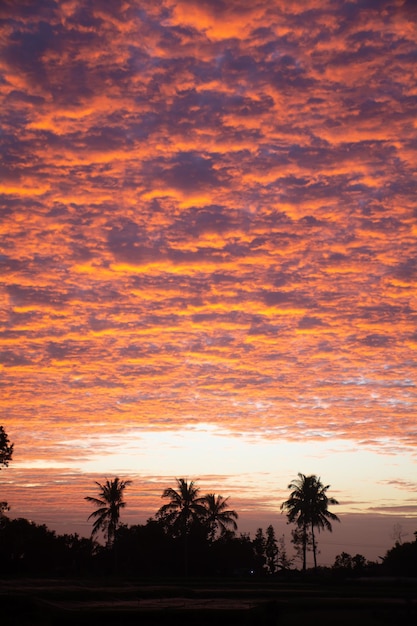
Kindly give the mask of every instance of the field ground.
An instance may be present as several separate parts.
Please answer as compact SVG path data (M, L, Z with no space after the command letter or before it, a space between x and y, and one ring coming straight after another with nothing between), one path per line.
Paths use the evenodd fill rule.
M376 579L328 583L289 583L259 580L188 580L181 583L168 581L163 584L142 581L52 580L27 580L0 580L0 618L2 626L88 626L127 625L156 626L161 625L236 626L254 625L259 626L297 626L309 623L324 626L372 626L376 625L401 626L417 623L417 580Z

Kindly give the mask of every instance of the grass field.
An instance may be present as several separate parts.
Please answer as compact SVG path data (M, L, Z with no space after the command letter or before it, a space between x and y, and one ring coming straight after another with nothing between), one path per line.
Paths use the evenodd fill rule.
M375 580L332 583L288 583L251 580L193 580L178 582L153 583L149 581L27 580L0 580L1 626L85 626L129 625L154 626L168 624L172 626L180 625L222 626L270 625L295 626L309 624L340 626L406 625L417 623L417 580Z

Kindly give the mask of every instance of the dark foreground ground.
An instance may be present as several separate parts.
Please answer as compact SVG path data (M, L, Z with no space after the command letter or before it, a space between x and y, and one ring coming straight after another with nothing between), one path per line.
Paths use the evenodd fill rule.
M310 624L324 626L369 626L380 625L401 626L417 624L417 580L362 580L333 583L311 582L307 584L300 581L290 583L251 580L218 581L196 580L159 583L124 581L0 580L0 622L2 626L115 626L136 625L144 626L175 625L221 626L272 625L293 626Z

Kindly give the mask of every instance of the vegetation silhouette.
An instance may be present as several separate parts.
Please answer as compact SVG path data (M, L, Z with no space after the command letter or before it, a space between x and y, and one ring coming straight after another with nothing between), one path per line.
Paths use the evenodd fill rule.
M3 426L0 425L0 470L2 466L7 467L9 463L12 459L14 444L11 444Z
M311 531L311 538L315 569L317 569L317 546L315 534L315 528L319 530L325 529L331 532L332 526L329 520L336 521L340 521L339 518L328 510L328 506L338 504L337 500L333 498L329 498L326 493L331 485L324 486L319 478L314 475L307 476L298 472L298 478L293 480L287 487L292 490L289 498L281 505L281 509L287 511L287 518L289 523L295 523L302 532L303 570L306 571L306 556L308 540L308 532Z
M342 553L336 556L332 569L337 574L342 578L350 578L363 576L368 566L366 559L363 555L359 554L352 556L344 550Z
M387 552L383 560L383 563L386 569L394 576L404 576L417 578L417 532L414 533L415 539L413 542L408 542L400 543L398 540L395 545Z
M182 477L177 480L177 489L170 487L164 490L161 497L164 498L169 498L169 502L161 506L156 515L157 519L163 523L168 533L174 538L179 538L182 543L183 549L183 558L184 574L188 576L189 558L189 538L192 531L195 535L197 530L202 530L202 526L205 515L204 498L199 495L199 489L195 484L193 480L189 482Z
M177 489L170 487L164 490L161 497L164 498L169 498L169 502L160 507L157 513L157 518L163 521L171 530L173 536L179 536L183 537L189 534L193 525L201 523L205 516L204 498L199 495L199 489L193 480L189 482L182 478L177 479Z
M81 537L77 534L70 534L58 535L55 531L48 529L46 525L40 525L23 518L11 519L5 517L0 533L0 559L1 565L0 576L19 577L82 576L98 573L99 554L102 547L90 538Z
M205 509L204 518L208 528L208 537L211 542L213 542L218 530L223 537L231 529L236 532L237 528L237 524L238 514L233 510L227 508L229 498L224 498L220 495L216 495L213 493L208 493L203 499L203 504Z
M200 550L203 544L213 544L217 533L224 537L228 532L237 530L237 524L238 514L233 510L227 508L228 500L211 492L201 497L199 488L194 481L189 481L183 478L176 478L176 488L169 487L163 491L162 498L168 498L169 502L161 506L156 515L156 519L162 524L169 536L180 541L182 545L184 574L188 575L190 543L195 551Z
M4 429L5 428L0 424L0 471L2 467L7 467L9 463L12 459L14 444L10 443L8 436ZM4 522L4 517L6 512L9 511L9 504L5 501L0 501L0 528Z
M277 539L272 524L265 531L259 527L253 540L248 533L237 535L237 512L227 507L229 499L211 492L202 497L196 482L176 478L176 488L166 488L161 497L169 499L146 523L129 526L120 522L120 512L125 506L124 491L132 482L117 477L102 484L96 481L100 497L85 496L86 500L97 508L89 517L94 519L91 537L87 538L74 534L59 535L54 531L23 518L11 519L5 514L6 509L3 505L0 529L0 577L76 577L137 576L144 578L157 578L199 576L243 577L256 578L267 576L283 580L297 580L297 576L310 575L306 570L306 551L310 547L314 554L314 573L319 578L351 579L367 576L389 575L410 577L417 576L417 532L414 542L403 543L396 541L395 546L387 552L381 563L371 563L360 553L352 556L346 552L337 555L332 568L317 568L315 530L331 530L331 521L339 520L327 507L338 502L327 495L328 485L324 486L315 475L298 474L298 478L290 483L291 495L280 507L287 512L288 522L295 523L292 540L295 548L300 547L303 564L301 572L293 568L293 559L288 557L284 536ZM13 449L4 430L0 426L3 468L12 458ZM94 538L103 530L105 545L101 544ZM115 567L116 551L118 555L118 567Z
M272 525L269 525L266 530L265 553L267 570L269 574L274 575L278 568L278 559L279 551L278 544L277 540L275 536L275 531Z
M60 535L43 525L39 525L22 518L12 519L5 517L5 522L0 531L0 577L89 577L106 578L110 576L150 579L183 578L182 543L168 534L162 524L152 517L146 523L130 526L120 524L117 531L118 569L115 571L111 550L92 539L73 534ZM287 560L285 547L278 541L277 569L273 572L267 567L259 565L262 557L265 565L266 541L262 552L256 539L244 534L229 532L209 543L204 537L194 537L191 543L189 576L198 577L248 578L256 580L262 578L290 581L302 580L305 575L310 581L312 572L318 578L351 579L361 577L377 576L416 577L417 541L395 546L387 552L381 563L368 562L363 555L352 556L345 552L337 556L332 567L303 572L293 567L291 560Z
M112 480L108 480L103 484L96 481L96 484L99 488L99 497L86 496L85 499L95 505L98 508L90 514L88 519L94 518L94 522L92 532L92 538L102 530L106 539L106 544L109 549L113 546L115 539L120 517L120 509L124 508L126 504L123 499L123 493L125 489L133 481L127 480L121 480L118 476Z

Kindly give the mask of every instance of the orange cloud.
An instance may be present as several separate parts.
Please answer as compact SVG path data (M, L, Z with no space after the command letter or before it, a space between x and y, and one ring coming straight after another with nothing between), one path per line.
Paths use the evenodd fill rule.
M1 171L1 370L4 393L0 402L6 427L20 442L29 464L21 485L38 481L30 461L51 459L59 463L77 452L77 447L63 450L60 439L87 438L100 431L110 435L133 426L161 433L201 421L228 429L236 438L260 433L292 442L324 437L373 442L385 452L383 437L391 438L393 447L415 446L413 417L417 398L415 380L416 242L415 195L415 23L398 3L384 2L382 9L344 3L248 2L145 2L140 11L130 3L89 7L81 0L74 0L59 6L28 11L8 3L1 37L4 160Z

